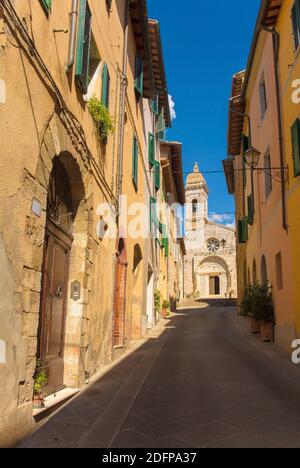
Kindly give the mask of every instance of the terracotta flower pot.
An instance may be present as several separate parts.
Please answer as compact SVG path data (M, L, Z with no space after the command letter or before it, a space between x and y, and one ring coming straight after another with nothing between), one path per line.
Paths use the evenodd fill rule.
M274 340L274 326L272 322L261 322L261 340L264 342L273 342Z
M168 317L168 310L166 308L162 308L161 315L163 319L167 319Z
M38 395L34 395L33 400L33 408L35 409L39 409L44 407L45 406L44 399L42 396Z
M255 318L250 318L250 323L251 333L254 334L260 334L261 330L261 326L260 322L254 319Z

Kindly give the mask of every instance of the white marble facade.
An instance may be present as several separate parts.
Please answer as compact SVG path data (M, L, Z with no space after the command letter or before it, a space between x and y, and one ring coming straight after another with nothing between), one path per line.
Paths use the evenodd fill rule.
M216 297L227 297L235 298L237 294L236 261L236 246L235 229L209 221L208 210L208 188L205 180L196 163L194 167L194 172L187 177L186 188L186 204L187 202L185 225L185 239L187 254L185 261L185 297L191 297L205 298Z

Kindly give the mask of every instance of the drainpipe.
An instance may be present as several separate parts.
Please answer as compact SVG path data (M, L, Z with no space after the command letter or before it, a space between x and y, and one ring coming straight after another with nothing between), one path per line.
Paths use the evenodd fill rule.
M77 28L78 6L78 0L72 0L72 6L70 14L70 34L69 45L68 60L66 66L66 71L69 71L72 66L73 66L75 59L75 45Z
M284 155L283 137L282 122L282 112L281 105L280 86L278 66L279 66L279 59L280 37L279 33L273 28L273 29L268 28L261 23L260 28L268 33L272 34L273 40L273 46L274 64L275 76L276 92L277 108L278 122L279 136L280 158L281 185L282 214L282 225L283 229L287 232L289 227L287 223L286 203L285 198L285 178Z
M127 69L128 36L129 22L129 11L131 0L126 0L125 11L124 38L123 60L122 67L122 78L120 104L120 120L119 137L118 160L117 188L117 192L119 205L119 215L120 213L120 197L122 194L123 170L123 163L124 141L125 115L125 104L127 83L127 79L126 75Z

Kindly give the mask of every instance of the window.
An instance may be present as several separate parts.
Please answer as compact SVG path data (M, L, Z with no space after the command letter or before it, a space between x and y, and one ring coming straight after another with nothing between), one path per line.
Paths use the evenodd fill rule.
M300 175L300 120L298 119L297 119L294 124L291 130L292 132L292 141L293 153L294 171L294 175L295 177Z
M267 266L266 259L264 255L263 256L261 262L261 281L262 285L266 285L268 283L268 279Z
M144 66L143 61L140 56L136 55L135 64L135 80L134 85L136 93L140 96L144 95L143 94L143 72Z
M297 50L300 44L300 0L296 0L293 6L292 11L292 18L293 32L294 38L295 50Z
M266 86L265 82L264 77L263 77L259 85L260 104L261 115L261 119L263 119L267 110L267 99Z
M91 12L88 5L87 0L81 0L80 5L80 10L78 22L77 44L77 48L76 77L77 82L80 88L85 95L88 89L89 81L90 56L91 36L91 21L92 19Z
M108 67L106 63L104 63L102 73L102 91L101 100L102 104L109 108L109 101L110 83L110 78L108 70Z
M148 138L148 159L151 166L153 166L155 161L155 142L154 135L151 133L149 133Z
M280 251L276 256L275 258L276 268L276 273L277 287L278 291L283 289L283 279L282 260L282 256Z
M132 159L132 180L135 187L136 190L138 186L138 142L136 137L134 135L133 140Z
M198 202L196 199L192 201L192 210L193 214L197 214L198 210Z
M248 221L247 217L244 218L239 220L238 223L238 239L239 243L246 243L248 239Z
M253 283L256 283L257 281L257 268L255 258L253 261Z
M264 160L264 165L265 173L264 171L265 183L265 198L267 199L272 191L272 183L271 164L271 158L269 153L265 155Z
M155 189L158 191L160 188L161 181L160 176L160 163L158 161L154 161L155 177Z
M161 245L162 243L162 248L164 249L165 257L168 257L169 255L169 241L167 232L167 228L164 224L163 226L162 233L162 240Z
M243 172L243 186L245 189L247 182L247 178L246 165L246 161L245 156L246 152L249 148L249 137L245 135L243 135L243 158L242 162Z
M106 6L108 10L111 10L112 2L112 0L106 0Z
M218 239L209 239L207 242L207 247L209 252L211 253L215 253L220 250L220 243Z
M247 197L247 201L248 215L248 223L249 225L253 225L254 219L254 208L253 199L253 195L251 195Z

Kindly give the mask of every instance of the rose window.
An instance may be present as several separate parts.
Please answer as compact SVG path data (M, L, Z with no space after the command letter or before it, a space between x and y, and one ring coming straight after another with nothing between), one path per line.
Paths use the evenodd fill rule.
M209 239L207 242L207 247L209 252L213 253L217 252L220 248L220 242L216 239Z

